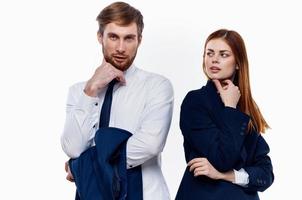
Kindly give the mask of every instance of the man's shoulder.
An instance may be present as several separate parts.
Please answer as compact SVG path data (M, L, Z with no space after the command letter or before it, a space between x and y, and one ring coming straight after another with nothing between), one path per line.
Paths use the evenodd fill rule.
M161 75L157 73L152 72L141 69L138 69L137 73L138 77L139 77L144 81L149 84L153 85L154 84L161 84L163 83L168 84L172 86L171 82L168 78L163 75Z
M165 93L164 97L165 96L173 96L174 93L172 84L170 80L166 77L162 75L153 72L145 71L147 70L138 69L137 72L137 77L140 81L144 87L147 91L153 94L155 93L158 94Z

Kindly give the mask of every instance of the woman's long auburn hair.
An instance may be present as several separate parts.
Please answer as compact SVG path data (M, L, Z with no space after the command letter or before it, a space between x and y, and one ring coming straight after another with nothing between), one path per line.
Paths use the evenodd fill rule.
M209 41L213 39L223 39L230 47L235 57L236 64L239 68L236 72L233 83L238 86L241 93L241 96L238 103L239 110L245 113L251 117L251 120L248 125L248 133L253 129L260 133L264 133L269 126L262 115L259 108L253 98L251 92L249 76L249 70L248 59L246 50L244 42L242 38L236 31L224 29L221 29L216 31L209 35L205 43L204 49L203 60L203 70L205 74L208 78L205 68L205 54L206 46Z

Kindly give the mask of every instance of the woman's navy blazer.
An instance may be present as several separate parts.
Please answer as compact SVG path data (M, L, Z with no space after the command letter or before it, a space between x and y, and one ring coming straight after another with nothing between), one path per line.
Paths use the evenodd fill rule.
M269 147L262 136L254 130L247 134L247 127L251 117L236 109L229 107L225 107L221 99L213 82L210 79L205 86L198 90L190 91L186 96L181 107L180 122L180 126L184 139L184 143L185 157L187 162L196 157L206 157L211 164L219 171L224 172L235 169L237 170L244 168L249 175L249 184L244 187L222 180L214 180L204 176L195 177L187 166L176 196L177 200L246 200L255 200L259 199L257 192L266 190L273 182L274 178L271 161L268 155L269 151Z

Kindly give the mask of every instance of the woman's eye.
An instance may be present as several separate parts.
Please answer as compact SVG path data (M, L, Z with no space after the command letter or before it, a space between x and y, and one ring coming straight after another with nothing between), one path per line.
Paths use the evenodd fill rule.
M221 57L225 58L229 56L228 54L223 53L222 52Z
M212 57L214 54L211 52L207 52L207 56Z

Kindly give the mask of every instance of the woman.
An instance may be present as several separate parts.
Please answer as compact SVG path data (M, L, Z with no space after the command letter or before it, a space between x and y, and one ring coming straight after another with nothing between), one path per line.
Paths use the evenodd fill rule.
M237 32L223 29L211 33L206 41L204 50L203 61L203 70L208 79L207 85L198 90L190 91L186 96L181 107L180 122L180 126L184 139L184 147L186 160L188 165L180 185L176 198L178 200L198 200L202 199L221 200L232 200L259 199L257 192L266 190L272 183L274 178L271 161L268 155L269 151L269 146L261 135L269 127L261 113L251 94L249 78L248 59L243 39Z

